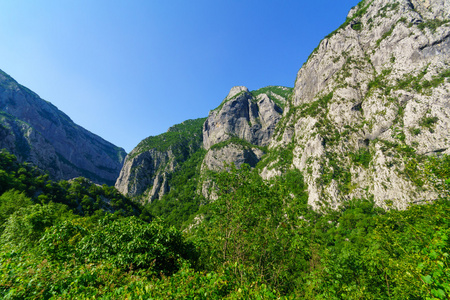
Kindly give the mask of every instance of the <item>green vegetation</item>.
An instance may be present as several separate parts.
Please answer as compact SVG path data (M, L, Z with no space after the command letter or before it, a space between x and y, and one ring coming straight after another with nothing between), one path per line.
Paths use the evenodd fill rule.
M347 194L352 190L351 181L351 174L349 169L341 160L335 153L329 152L324 153L328 161L322 166L322 172L321 177L318 178L317 181L320 185L325 186L329 185L333 180L335 180L341 193Z
M246 92L246 91L242 91L232 97L228 98L225 98L218 107L213 110L214 111L220 111L225 103L229 102L230 100L235 99L245 94L248 97L250 97L249 93Z
M173 126L165 133L155 136L149 137L140 142L130 155L130 159L142 153L153 149L159 151L166 151L171 148L177 161L183 161L187 159L189 155L199 149L202 143L202 128L206 118L201 118L197 119L184 121L184 122Z
M77 214L88 216L94 214L99 210L109 211L126 216L136 215L140 215L140 207L127 198L122 195L113 187L96 185L84 178L78 178L68 181L55 182L49 179L49 176L28 164L23 164L18 162L15 156L10 154L5 151L0 151L0 193L1 197L4 201L0 206L3 210L0 214L0 219L7 218L3 215L6 211L10 211L17 201L18 207L25 206L24 203L47 204L51 202L66 205L68 209Z
M357 31L361 30L362 28L362 23L360 22L356 22L356 23L351 25L351 28Z
M310 103L306 103L295 109L302 111L300 113L300 114L303 118L304 117L308 116L315 117L320 113L324 113L323 114L327 111L328 102L329 103L333 96L333 92L332 92L328 94L315 101Z
M169 179L176 187L170 196L179 200L170 212L149 210L141 215L145 220L119 213L111 214L98 211L83 216L66 204L38 200L39 194L55 200L52 194L40 194L40 186L24 184L40 176L26 176L35 169L16 162L11 155L3 153L1 157L0 228L0 296L6 299L127 299L354 299L446 299L450 293L450 265L448 261L450 225L449 218L450 156L432 157L425 161L423 171L435 185L440 186L441 198L427 205L414 205L403 211L392 210L385 211L376 207L371 199L352 199L336 210L313 211L307 204L308 197L301 171L288 169L284 175L271 181L265 181L245 164L238 169L231 165L229 172L211 174L218 198L212 202L203 201L200 210L176 210L178 205L198 192L199 165L204 155L203 149L191 156L182 166L183 171ZM183 233L167 224L186 214L195 215L201 213L203 221ZM364 166L370 155L362 150L353 159ZM337 164L331 166L336 172L333 176L344 183L345 177ZM59 184L63 191L73 188L68 181ZM167 216L167 221L159 220L157 214Z
M293 88L291 88L280 86L266 86L268 87L261 88L257 90L253 91L251 91L251 94L255 97L256 97L261 94L266 93L273 93L279 95L284 98L287 99L289 98L293 91Z
M326 38L330 38L331 37L341 29L347 27L352 21L357 20L365 14L372 3L374 1L363 0L362 1L358 3L357 7L358 9L352 16L352 17L346 19L346 21L337 29L328 35L327 34Z
M390 84L387 80L387 76L393 71L391 69L387 69L383 70L380 74L376 75L373 80L369 82L369 89L368 96L375 90L381 90L384 95L388 95L394 90L402 90L413 91L424 94L429 94L433 88L435 88L441 84L444 83L445 79L450 77L450 69L446 69L442 71L436 75L432 76L432 80L423 80L424 76L428 73L428 67L425 67L420 73L416 74L406 74L402 79L398 79L395 85Z
M364 148L360 148L356 153L350 153L350 157L355 164L360 165L366 168L368 168L370 163L372 159L372 154L371 154L369 149Z
M437 28L441 27L441 26L450 22L450 20L444 20L434 19L430 19L432 20L427 20L424 22L418 24L417 27L423 31L425 30L425 28L429 29L430 31L434 33L435 32Z
M246 149L257 148L265 152L267 152L267 147L257 146L259 145L254 145L243 139L239 138L235 136L231 136L230 138L226 140L213 145L213 146L210 147L210 149L219 149L228 146L229 144L233 144L242 146Z
M289 170L292 164L294 156L293 152L295 145L294 143L290 143L290 144L283 148L268 150L268 153L263 158L257 165L257 167L260 171L266 167L270 170L276 169L281 171L285 173Z
M274 95L275 94L280 96L288 101L289 97L290 98L293 93L293 88L284 87L280 86L268 86L254 91L251 91L252 96L255 98L259 95L264 93L268 95L269 98L277 104L280 108L284 108L285 106L285 102L283 102L276 98Z
M345 22L339 26L339 28L335 30L326 36L325 39L330 38L339 31L339 30L344 28L351 24L354 20L359 20L367 11L371 4L372 4L373 0L369 2L368 0L362 0L362 1L358 3L356 7L359 9L349 18L347 18ZM316 52L318 49L322 40L317 47L312 51L305 63L306 64L309 60ZM355 26L359 29L352 28L356 30L360 30L362 27L362 23L358 22L355 23L360 25Z
M243 91L237 94L230 98L225 98L219 106L212 111L220 111L225 103L233 99L235 99L245 94L248 98L252 97L252 101L256 101L257 96L264 93L281 108L283 109L285 105L284 101L280 101L275 95L277 95L287 100L293 92L293 88L291 88L280 86L266 86L268 87L261 88L257 90L251 91L250 93Z
M206 153L205 149L200 149L183 163L180 168L169 177L169 181L170 191L162 197L162 199L153 201L145 206L143 211L143 215L156 216L163 218L167 224L173 225L177 228L184 228L188 226L200 208L201 203L205 201L201 193L201 165Z
M394 24L387 32L383 33L382 37L376 41L377 48L378 46L379 48L381 41L382 41L391 35L397 24Z
M433 131L433 129L438 120L438 118L436 117L424 117L420 120L419 125L421 126L429 129L429 131Z

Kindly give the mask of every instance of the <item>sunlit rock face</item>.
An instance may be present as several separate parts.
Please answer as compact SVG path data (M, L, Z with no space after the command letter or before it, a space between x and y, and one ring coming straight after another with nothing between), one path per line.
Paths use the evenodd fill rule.
M344 24L323 39L299 71L293 88L269 87L253 92L242 86L233 87L219 106L210 112L203 125L201 143L206 154L199 165L204 175L200 182L202 195L211 199L214 182L207 176L208 172L226 170L227 165L234 164L238 167L245 163L256 168L262 177L267 179L279 176L291 169L300 169L308 188L308 203L318 211L324 206L336 208L344 201L354 198L373 199L377 205L383 207L406 208L410 203L433 200L439 197L438 183L425 177L428 157L449 154L450 122L450 2L442 0L365 0L350 11ZM133 194L135 182L143 181L147 191L164 191L164 177L150 177L143 170L142 177L134 176L128 183L127 192ZM129 171L136 170L131 161L125 166ZM152 158L148 163L150 170L156 160ZM160 172L172 172L165 167Z
M323 40L297 74L293 100L287 105L282 121L286 125L271 139L270 149L292 146L294 158L290 167L302 170L308 185L309 204L316 208L323 204L337 206L340 202L353 198L373 198L379 206L404 208L411 202L436 199L437 194L432 186L411 177L419 176L425 166L415 159L416 155L438 155L449 152L450 96L449 76L450 72L450 2L441 0L411 1L376 0L362 2L350 11L346 23ZM261 174L275 174L277 172L265 170ZM413 168L418 174L409 174Z
M204 125L203 132L203 145L205 149L209 149L213 145L227 140L233 137L237 137L255 145L262 146L267 146L273 134L276 124L280 120L282 112L281 108L265 94L261 94L255 97L250 93L246 87L233 87L228 95L219 107L211 111Z

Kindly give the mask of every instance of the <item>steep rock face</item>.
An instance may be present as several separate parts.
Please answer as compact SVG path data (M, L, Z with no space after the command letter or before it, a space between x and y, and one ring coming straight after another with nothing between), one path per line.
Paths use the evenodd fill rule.
M224 163L229 164L234 163L238 168L241 164L246 163L254 167L259 161L265 152L260 148L268 145L273 134L276 126L281 117L282 112L282 108L286 102L291 89L283 87L268 87L255 91L251 92L245 87L240 86L232 88L227 96L219 107L211 111L203 126L203 147L208 150L202 166L202 170L211 170L218 171L223 169Z
M260 146L267 146L274 131L275 126L281 117L282 109L265 94L255 97L250 93L246 87L233 87L228 95L219 107L211 111L204 125L203 132L203 144L205 149L209 149L213 145L227 140L234 136L247 141L252 144Z
M87 177L95 182L112 184L116 179L120 171L126 152L122 149L117 147L77 125L66 115L48 102L43 100L36 94L19 84L7 74L0 70L0 148L5 148L18 157L20 161L27 161L48 172L55 179L68 179L80 176Z
M173 172L176 163L172 151L163 152L151 149L133 157L134 152L131 152L127 158L116 182L116 188L122 193L133 197L135 196L144 194L149 187L153 187L150 190L149 200L152 200L157 197L162 185L161 179L166 172Z
M244 163L255 166L264 154L265 147L269 142L277 122L280 120L283 106L292 92L291 88L273 86L250 92L246 87L239 86L232 88L227 96L220 106L211 112L208 118L189 120L174 126L165 133L155 137L150 137L142 141L126 158L121 172L115 186L122 193L140 200L144 203L160 199L171 190L171 178L176 177L184 162L202 148L208 150L201 158L196 166L204 173L208 171L219 171L224 169L224 163L229 164L233 163L238 167Z
M282 149L292 151L292 161L287 167L302 169L308 186L309 204L317 208L323 203L333 206L353 197L373 197L377 204L384 207L391 205L401 208L418 199L425 201L435 199L437 195L433 187L424 180L419 180L424 166L423 155L449 153L450 99L449 95L450 59L450 5L448 1L438 0L376 0L370 1L366 0L350 11L346 22L337 30L324 39L298 73L293 100L288 103L275 135L269 147L273 153L277 153ZM262 175L266 178L277 175L281 171L271 167L279 160L274 154L267 159Z
M170 190L169 178L179 167L185 161L202 146L202 128L205 118L188 121L172 126L167 132L157 136L152 136L145 139L128 154L125 160L123 167L117 180L115 186L122 194L137 198L144 203L159 199Z
M252 167L255 167L260 160L264 153L261 149L237 144L231 143L222 147L212 148L208 151L205 157L203 162L202 169L205 169L215 171L220 171L224 169L224 164L228 164L234 163L236 167L240 167L244 163L248 164Z

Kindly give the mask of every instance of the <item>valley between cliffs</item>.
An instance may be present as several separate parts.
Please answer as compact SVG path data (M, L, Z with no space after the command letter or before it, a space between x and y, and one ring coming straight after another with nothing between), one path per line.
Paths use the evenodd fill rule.
M293 88L271 86L253 92L242 86L233 87L218 107L211 111L206 119L189 120L179 125L178 138L170 140L174 133L172 129L157 137L150 137L139 144L127 157L116 185L117 190L144 203L161 199L171 191L181 189L170 181L195 152L202 157L195 164L195 187L190 187L194 195L208 199L214 198L210 188L214 185L208 177L209 173L224 170L224 163L239 166L245 163L256 169L264 179L276 178L290 170L299 170L305 178L308 194L308 204L317 210L324 206L338 207L343 202L358 198L373 199L378 206L385 208L393 207L403 209L412 203L434 201L443 192L436 187L440 183L430 177L427 168L430 157L438 157L449 154L450 94L450 3L442 0L427 1L413 0L374 0L361 2L350 11L344 24L324 38L299 71ZM152 142L152 138L164 140L164 148Z

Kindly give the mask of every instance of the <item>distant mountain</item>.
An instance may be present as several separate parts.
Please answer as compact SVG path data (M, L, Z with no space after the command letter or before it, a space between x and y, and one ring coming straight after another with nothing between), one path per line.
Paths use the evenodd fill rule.
M127 152L76 124L66 115L49 102L42 99L35 93L17 82L7 74L0 70L0 149L4 148L17 156L20 161L30 163L48 172L54 180L69 179L82 176L100 184L104 183L112 185L118 176Z

